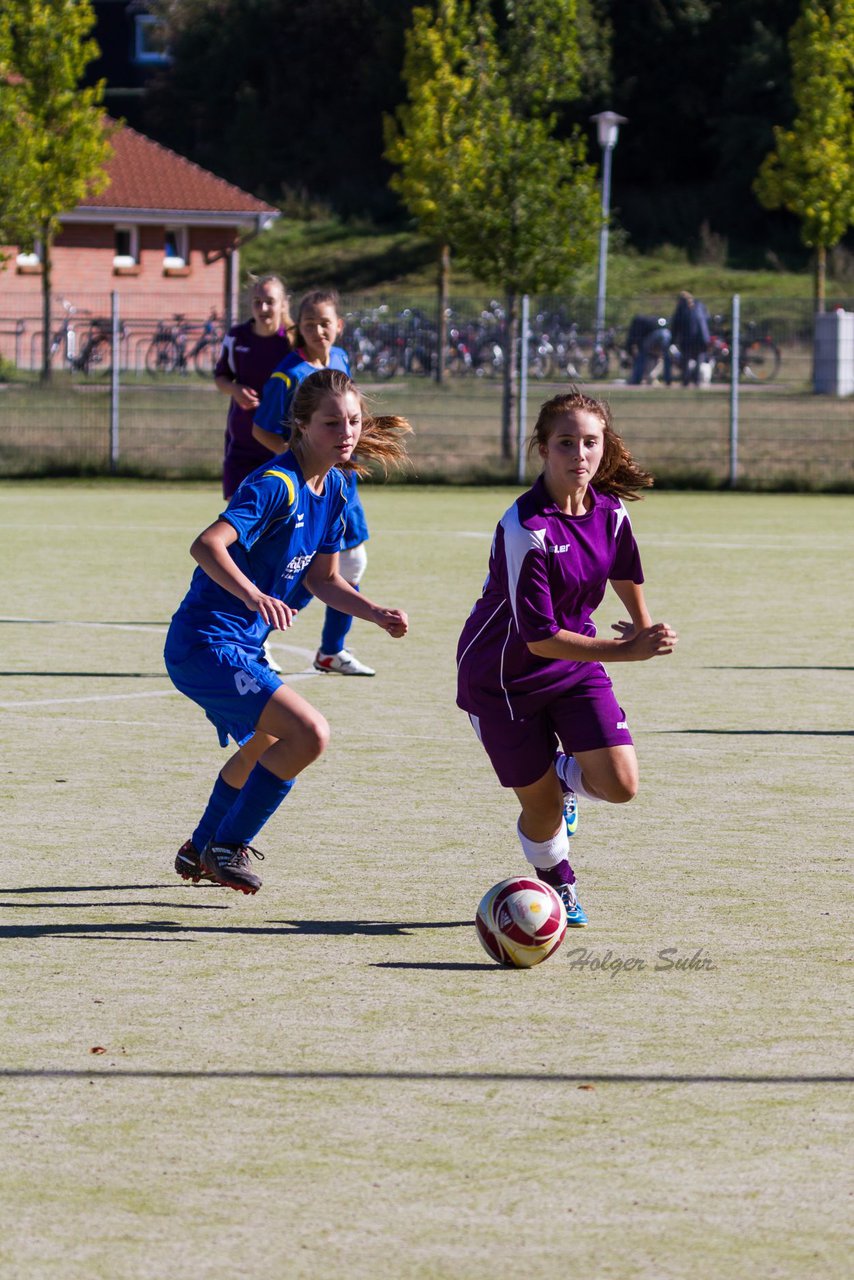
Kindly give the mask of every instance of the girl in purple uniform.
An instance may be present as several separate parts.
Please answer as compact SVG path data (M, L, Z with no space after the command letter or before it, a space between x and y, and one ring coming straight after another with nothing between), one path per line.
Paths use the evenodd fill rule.
M253 436L253 420L264 386L274 369L291 350L289 335L293 327L284 283L279 276L269 274L258 278L252 289L252 319L232 327L225 338L214 373L217 390L230 397L225 438L223 477L223 494L226 499L231 497L243 479L271 458L272 452Z
M464 627L458 646L458 705L466 711L502 785L514 790L522 807L517 830L526 858L540 877L561 893L570 926L583 927L588 920L577 899L574 873L568 861L569 837L576 827L576 796L619 804L631 800L638 790L638 764L627 722L602 663L639 661L672 653L678 637L667 623L652 623L643 595L640 557L624 503L653 481L634 461L612 426L609 406L574 389L543 404L528 449L542 458L543 473L503 516L496 529L485 587ZM630 618L613 625L617 638L598 638L591 618L610 583Z

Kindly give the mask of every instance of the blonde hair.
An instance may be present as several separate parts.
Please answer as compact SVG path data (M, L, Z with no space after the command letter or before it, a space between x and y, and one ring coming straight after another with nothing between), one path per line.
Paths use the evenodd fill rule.
M254 297L258 289L268 284L278 285L282 294L282 327L291 341L294 339L295 325L290 312L290 301L288 292L285 282L278 274L270 272L259 276L249 275L252 296Z
M528 457L545 446L557 420L566 414L579 411L587 412L598 418L603 427L604 447L602 460L592 482L597 492L609 494L627 500L637 500L641 495L636 490L649 487L654 483L652 475L637 464L613 426L610 407L606 401L587 396L573 384L567 393L556 396L543 404L528 444Z
M378 463L387 476L390 466L403 467L408 461L404 439L413 430L407 419L393 415L374 416L357 386L345 372L335 369L323 369L311 374L299 384L292 400L289 421L292 433L291 447L298 450L303 430L326 396L330 394L342 396L352 391L358 398L362 414L362 427L358 445L359 461L354 458L336 465L343 471L354 471L358 475L368 474L370 469L364 462Z

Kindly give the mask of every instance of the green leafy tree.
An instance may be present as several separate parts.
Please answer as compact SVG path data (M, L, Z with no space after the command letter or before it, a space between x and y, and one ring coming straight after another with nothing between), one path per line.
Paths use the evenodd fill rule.
M79 87L87 64L98 54L97 45L88 37L95 19L88 0L5 0L0 15L0 239L28 250L40 241L42 259L43 379L50 378L49 338L51 326L51 250L64 213L76 207L86 195L103 190L109 181L103 169L109 154L109 126L100 110L104 83L85 89Z
M456 251L478 277L501 286L507 298L502 425L502 453L509 458L512 452L512 431L517 409L517 372L519 348L519 304L522 295L568 287L575 273L594 259L600 218L597 172L586 160L586 141L578 128L567 138L556 137L557 109L579 92L581 64L576 22L577 0L509 0L501 6L478 0L474 8L477 41L471 46L472 88L469 100L469 126L457 142L457 182L451 203Z
M512 426L516 410L520 296L567 285L576 270L594 257L599 218L596 172L586 161L586 146L579 130L566 139L556 136L558 107L579 94L582 63L578 32L578 0L437 0L435 7L415 9L403 73L410 99L386 125L387 155L400 169L392 183L423 231L443 247L450 246L480 279L502 288L507 296L501 450L508 459L512 452Z
M753 188L765 208L785 208L800 220L803 243L815 250L815 298L817 311L825 310L826 251L838 244L854 221L854 8L850 0L804 0L802 10L790 33L789 44L796 115L792 128L774 128L775 146L762 163Z
M438 267L438 320L437 381L442 381L446 343L451 244L454 237L454 198L460 179L455 172L458 139L465 126L471 82L467 69L467 42L472 30L469 0L439 0L435 10L422 6L413 10L412 25L406 36L403 76L408 100L391 116L385 116L386 159L398 168L389 182L423 233L436 244Z

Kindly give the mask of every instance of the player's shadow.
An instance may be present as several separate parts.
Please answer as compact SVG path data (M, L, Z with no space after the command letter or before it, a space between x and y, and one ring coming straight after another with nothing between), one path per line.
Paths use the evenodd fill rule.
M48 672L42 671L12 670L0 670L0 677L14 678L19 677L57 679L83 679L87 678L100 679L156 679L168 681L168 675L164 672L155 673L149 672L85 671L63 671L53 670Z
M144 907L155 909L162 908L163 904L155 901L128 900L124 901L102 901L97 902L93 901L61 902L8 902L0 901L0 909L29 910L52 910L75 909ZM189 911L228 910L227 903L209 903L169 903L169 910Z
M472 927L473 919L457 921L429 921L395 922L353 920L291 920L276 922L289 926L289 932L308 935L324 935L403 936L414 930L423 929L446 929L462 927Z
M854 736L854 730L824 730L792 729L788 730L778 729L715 729L694 728L688 729L652 730L660 734L677 735L738 736L784 736L835 737Z
M150 920L142 922L129 921L43 924L16 924L0 925L0 939L76 938L84 940L112 940L129 939L158 942L177 940L193 940L196 936L219 935L273 936L283 939L303 935L377 936L404 937L414 930L471 927L472 921L432 922L318 921L275 921L260 925L194 925L171 921ZM227 909L227 904L216 904L222 909Z
M852 666L794 664L729 664L711 665L707 664L705 668L709 670L782 671L850 671L854 670Z
M174 881L169 883L125 884L95 884L85 885L81 884L61 886L54 883L35 886L0 887L0 895L93 893L104 892L140 892L180 887ZM221 888L219 886L206 883L195 887Z
M382 961L373 963L370 967L390 969L437 971L489 971L499 973L506 973L508 969L493 962L451 962L429 961L425 962ZM521 973L525 971L522 967L511 971Z

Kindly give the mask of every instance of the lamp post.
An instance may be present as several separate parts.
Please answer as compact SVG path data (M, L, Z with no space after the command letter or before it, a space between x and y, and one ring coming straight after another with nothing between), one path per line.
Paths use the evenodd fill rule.
M595 343L598 348L602 346L605 329L605 310L609 221L612 154L617 142L620 125L627 122L627 118L611 111L604 111L590 117L596 123L598 141L603 153L602 184L602 199L595 334Z

